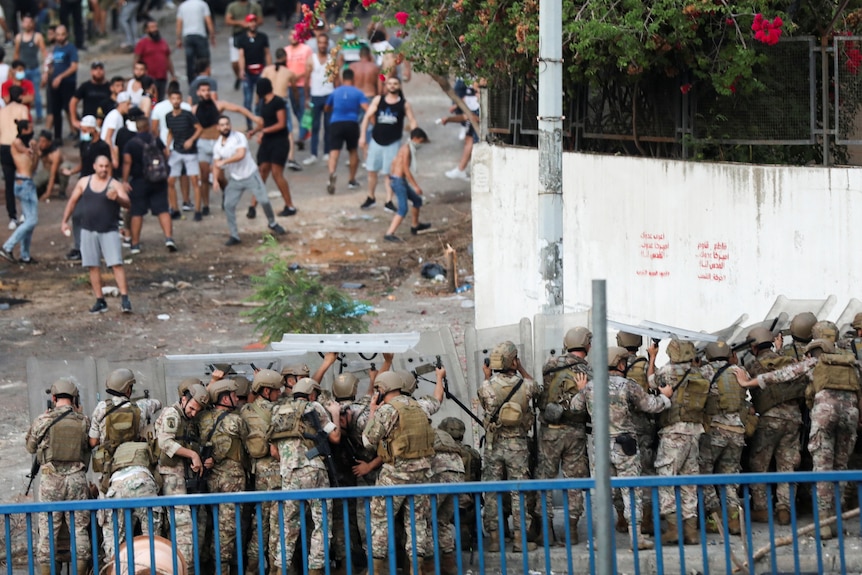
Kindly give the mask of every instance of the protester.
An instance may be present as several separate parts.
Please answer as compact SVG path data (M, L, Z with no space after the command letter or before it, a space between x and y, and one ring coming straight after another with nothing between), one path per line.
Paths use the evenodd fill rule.
M334 65L329 52L329 38L325 33L317 36L317 51L309 58L311 70L309 89L310 99L308 105L312 113L312 124L310 149L311 155L302 162L306 165L310 165L316 163L318 159L318 147L321 127L323 131L323 146L324 158L327 159L330 150L329 131L330 115L325 109L327 99L334 90L336 85L329 79L328 69Z
M21 21L22 31L15 36L13 58L25 62L25 78L30 81L36 89L35 94L34 106L36 114L36 122L41 123L44 117L41 90L43 86L42 79L41 62L45 61L47 54L45 40L42 34L35 30L35 23L33 17L29 14L23 14Z
M238 34L234 41L239 54L239 73L243 83L243 104L247 109L251 109L257 83L261 76L263 69L271 64L271 54L268 36L257 30L257 19L254 14L249 14L246 18L247 26L245 34ZM247 120L247 127L251 130L251 122Z
M16 197L14 191L16 167L11 150L12 145L18 134L18 122L29 118L28 107L21 103L22 89L14 85L10 90L10 102L0 110L0 166L2 166L5 186L5 202L7 213L10 219L8 229L15 230L18 224L18 217L16 203Z
M177 48L184 48L186 62L187 78L190 86L196 75L196 63L201 60L210 60L210 44L215 48L215 30L209 6L204 0L186 0L179 5L176 16L176 38Z
M398 209L384 237L385 242L402 242L400 238L394 235L407 213L407 207L408 199L412 204L412 225L410 230L412 235L430 228L431 224L419 222L419 212L422 205L422 191L415 179L414 173L416 169L416 152L421 145L428 143L427 134L420 128L414 128L410 134L410 140L402 146L393 160L390 173L390 181L398 203Z
M138 41L135 47L135 54L136 62L143 62L146 66L147 74L153 79L156 89L155 100L158 101L165 97L169 73L171 79L177 79L171 57L171 50L169 45L161 36L157 22L153 19L146 22L145 30L146 35Z
M330 156L328 161L329 179L327 190L330 194L335 193L336 173L341 146L346 146L349 154L349 174L348 189L358 189L361 185L355 180L358 164L359 118L363 116L368 107L368 100L364 93L353 85L354 75L353 70L347 69L342 72L342 85L335 89L326 102L327 112L331 114L329 135L330 139Z
M260 145L257 158L262 179L265 183L271 172L286 205L279 216L294 216L298 211L293 205L289 185L284 176L284 168L289 150L286 115L287 114L285 101L273 93L272 83L267 79L260 79L257 85L257 92L260 102L261 116L263 120L263 127L252 129L248 135L258 134L257 140Z
M38 199L35 185L32 176L38 161L38 154L36 150L36 143L33 139L33 128L28 120L18 120L17 125L17 136L11 144L11 153L15 167L15 182L14 193L21 205L24 218L22 222L0 249L0 256L8 261L13 263L36 264L36 260L30 256L30 246L33 232L38 222ZM14 247L20 243L19 259L17 261L12 252Z
M76 77L78 66L78 48L68 43L68 34L65 26L58 26L55 31L55 44L52 51L50 82L50 99L52 104L53 126L55 138L61 140L63 135L62 116L63 110L68 113L70 101L74 94L77 82ZM70 128L74 130L69 116Z
M78 104L82 103L82 111L81 116L96 116L100 105L107 99L111 98L111 85L106 82L104 64L98 60L91 63L90 68L90 79L79 85L71 98L69 106L69 113L72 125L75 129L80 130L80 125L78 111Z

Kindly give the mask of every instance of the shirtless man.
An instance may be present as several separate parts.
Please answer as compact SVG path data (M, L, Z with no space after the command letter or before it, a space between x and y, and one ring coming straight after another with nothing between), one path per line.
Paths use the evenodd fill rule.
M16 127L18 136L12 141L11 152L15 167L14 186L15 197L20 201L24 220L17 228L0 250L0 256L12 263L17 262L11 251L20 243L20 262L26 264L33 264L37 263L30 255L29 251L33 232L38 221L38 200L36 187L32 177L39 160L36 142L33 138L33 128L28 120L18 120Z
M360 57L359 61L355 62L349 64L349 68L354 72L354 85L363 92L366 96L370 100L382 92L384 83L379 80L380 72L380 68L375 62L369 46L362 46L359 53Z
M93 314L107 312L107 304L102 293L101 266L101 258L104 257L107 266L111 267L122 297L121 309L123 313L130 313L132 309L129 301L127 283L123 264L121 240L119 235L118 224L120 207L130 208L130 199L120 183L111 177L111 163L107 156L101 155L95 159L92 175L79 179L65 208L61 225L61 232L68 236L70 228L67 223L78 203L82 204L82 220L81 241L82 265L88 268L91 285L97 300L89 312Z
M410 140L401 147L392 162L389 177L392 188L398 201L397 211L384 237L385 242L399 242L404 241L394 235L407 212L407 204L408 200L413 204L411 234L415 235L419 232L430 228L432 224L419 222L419 213L422 202L421 196L422 192L411 171L411 165L413 161L413 155L422 144L428 143L427 134L420 128L415 128L410 133Z
M9 229L14 230L18 225L14 185L15 166L11 152L11 146L16 137L18 120L29 120L29 108L21 102L22 90L19 86L13 86L9 91L10 102L0 109L0 164L3 170L5 186L5 202L8 215L10 219Z

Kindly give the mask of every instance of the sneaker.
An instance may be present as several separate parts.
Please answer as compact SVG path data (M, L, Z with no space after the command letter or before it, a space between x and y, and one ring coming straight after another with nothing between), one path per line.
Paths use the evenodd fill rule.
M394 235L384 235L384 241L395 243L399 243L404 241L398 237Z
M348 183L348 189L352 189L351 190L360 188L361 187L359 183L355 180L350 180Z
M296 171L302 171L303 169L301 165L294 160L289 160L287 166L289 170Z
M0 257L1 257L12 263L16 263L17 261L13 254L9 252L2 248L0 248Z
M38 262L35 258L29 257L31 258L23 259L19 259L19 263L30 265L33 264L38 264Z
M465 139L467 134L469 130L469 126L462 126L459 130L458 138L461 142Z
M209 216L210 214L210 209L208 205L202 207L202 211L201 212L202 216Z
M324 161L328 161L329 159L329 155L327 152L325 155L324 153L323 159Z
M203 218L202 213L203 212L195 212L194 215L193 220L196 222L201 222Z
M178 251L178 250L177 246L172 238L166 238L165 242L165 246L168 250L169 251L173 253Z
M277 223L275 223L268 226L270 231L277 235L284 235L286 232L284 228Z
M249 206L249 207L246 214L247 219L255 219L256 217L256 207L254 206Z
M304 151L305 147L305 144L303 140L299 140L295 142L296 149L300 151Z
M186 202L182 204L182 211L194 211L194 207L190 202Z
M331 195L335 194L335 187L337 176L334 172L329 175L329 179L327 187L327 193Z
M450 179L460 180L470 182L470 177L466 171L462 171L456 167L449 171L445 172L445 176Z
M169 211L171 219L173 220L177 220L181 219L181 212L177 210L171 209Z
M17 227L18 225L17 220L13 219L9 221L8 228L10 231L14 231Z
M277 214L278 216L283 217L288 217L296 215L296 214L298 210L294 207L285 206L283 210Z
M90 307L89 313L94 314L103 313L108 311L108 307L106 302L103 298L99 298L91 308Z
M241 239L231 236L228 240L224 245L229 247L237 245L241 243Z
M234 84L234 90L239 90L242 84L242 81L238 78L236 78Z
M80 261L82 257L80 250L76 249L72 249L66 254L65 259L69 261Z
M25 217L23 213L18 216L18 224L20 224L24 223L25 219Z
M384 205L384 210L389 213L396 213L397 211L397 206L391 201L387 201Z
M418 226L412 227L411 228L411 234L416 236L419 232L430 229L433 226L429 223L419 223Z
M135 245L130 245L130 252L132 255L136 255L141 253L141 249L139 244L133 244Z
M129 299L128 296L123 296L122 299L121 305L121 309L122 313L131 313L132 311L132 307Z
M360 207L360 209L369 209L375 207L376 203L375 199L370 197L366 197L365 201L363 203Z
M317 156L313 155L311 155L302 162L303 165L311 165L315 164L318 160Z
M122 247L127 249L131 248L131 244L130 240L124 237L123 237L121 241L121 243Z

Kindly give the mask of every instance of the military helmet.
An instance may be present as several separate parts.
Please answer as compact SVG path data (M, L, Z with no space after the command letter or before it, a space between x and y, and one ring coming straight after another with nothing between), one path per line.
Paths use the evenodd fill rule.
M513 369L514 365L514 361L517 357L518 351L514 343L510 341L505 341L495 346L492 351L490 357L490 369L499 371L504 370Z
M462 442L466 429L465 424L460 420L454 417L447 417L442 420L438 426L438 429L447 433L457 442Z
M347 372L338 375L335 379L332 386L332 391L334 398L338 401L350 399L354 399L356 395L358 383L358 379L353 373Z
M835 347L834 342L830 341L826 339L815 339L805 346L805 353L808 353L816 349L820 349L824 353L835 353Z
M731 348L723 339L715 342L711 342L706 346L705 351L706 358L710 361L718 359L722 359L726 360L729 359L732 352Z
M78 397L79 393L77 386L69 379L64 378L60 378L51 385L50 392L54 396L63 395L67 395L73 397L73 398Z
M210 383L208 386L209 399L211 404L216 404L219 400L219 396L224 393L235 392L237 391L237 384L231 379L223 379Z
M855 329L862 329L862 312L860 312L855 315L852 322L851 321L851 326Z
M374 387L385 393L396 390L401 391L403 384L403 379L396 373L391 371L387 371L377 375L374 383Z
M640 348L643 342L643 337L640 335L634 334L627 332L619 331L616 336L617 345L626 348L636 347Z
M577 326L567 331L564 337L563 343L564 349L569 350L585 349L591 344L592 334L586 327Z
M237 386L237 396L241 398L243 397L247 397L249 394L251 382L248 378L242 375L236 375L232 377Z
M826 320L816 322L812 327L812 339L825 339L836 343L838 336L838 329L835 323Z
M765 327L759 326L751 329L748 333L748 339L751 340L751 344L758 346L767 343L772 343L775 337L772 331Z
M309 367L303 363L299 363L297 364L291 364L283 367L281 371L281 376L309 377L310 373Z
M801 312L803 313L796 314L791 321L789 331L794 339L800 341L809 341L812 337L812 328L818 320L812 312Z
M630 354L628 350L623 347L617 346L610 346L608 349L608 355L607 364L610 369L616 369L619 362L626 359Z
M210 398L209 393L204 385L200 383L197 383L190 386L188 390L189 396L193 399L203 408L210 404Z
M107 380L106 385L107 389L123 394L128 394L131 388L136 382L135 376L133 372L126 368L120 368L111 372Z
M283 386L282 381L282 375L275 371L270 369L262 369L257 372L254 377L251 388L254 393L259 393L263 387L280 390Z
M672 363L683 363L693 361L696 355L696 350L694 344L690 341L672 338L667 347L667 353Z
M199 378L193 377L189 377L184 379L179 383L177 391L179 396L181 397L195 385L199 385L203 386L203 382Z
M321 388L319 383L315 380L308 377L300 378L293 387L293 395L301 394L310 395L314 391L320 392Z
M395 372L402 380L403 384L401 390L403 394L412 395L415 391L418 384L418 380L411 372L407 371L397 371Z

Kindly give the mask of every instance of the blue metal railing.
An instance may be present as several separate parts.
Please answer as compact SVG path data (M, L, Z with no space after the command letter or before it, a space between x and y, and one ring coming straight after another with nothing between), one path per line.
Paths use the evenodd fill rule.
M408 557L416 574L421 569L416 533L417 497L430 499L430 536L433 543L434 575L445 575L441 566L439 508L447 496L456 498L454 518L455 558L459 574L471 568L474 573L574 573L595 572L592 517L594 512L590 490L595 487L592 479L543 480L314 489L291 491L264 491L132 499L116 499L8 504L0 505L7 558L12 558L16 537L26 541L26 572L38 573L33 528L34 517L47 512L50 533L57 513L70 513L68 524L73 525L76 514L89 514L91 541L98 541L97 512L107 513L113 525L114 549L119 549L120 536L131 541L134 531L133 510L145 509L150 527L156 514L165 509L166 534L172 543L174 573L177 569L175 506L191 506L193 558L186 558L197 574L202 573L199 531L203 527L200 510L205 507L213 523L213 541L217 554L222 536L218 528L219 505L232 506L236 521L236 554L239 573L244 573L245 540L240 513L243 505L252 505L257 527L249 535L257 538L259 553L257 572L266 573L267 542L263 541L261 502L276 502L282 563L279 570L285 574L289 566L285 554L285 501L299 501L300 537L294 552L300 555L300 573L308 573L310 527L306 514L308 503L322 500L324 533L328 532L335 507L340 505L345 517L349 517L348 501L355 500L364 513L365 542L371 540L371 498L384 498L388 526L387 555L390 573L396 573L396 528L406 527L413 537ZM784 473L701 476L612 478L612 488L636 488L651 492L655 550L638 551L638 531L611 541L615 549L614 572L653 573L732 573L745 563L751 572L766 573L814 571L862 572L862 553L858 545L862 529L860 519L843 521L842 495L846 484L862 500L862 471L818 473ZM472 502L479 508L481 497L495 497L502 513L504 495L513 491L520 500L520 516L514 518L513 532L521 535L522 556L487 552L489 536L483 534L481 512L474 515L475 541L462 539L460 504ZM696 486L698 499L699 546L683 546L683 521L677 521L679 544L662 546L659 489L673 489L677 517L681 517L681 486ZM810 519L792 504L790 527L779 527L773 517L772 493L776 484L790 483L792 501L797 501L797 486L810 486L811 495L799 501L812 502ZM816 486L818 482L833 486L837 534L829 543L822 540ZM585 491L585 543L573 546L567 510L570 490ZM544 540L538 549L530 552L527 547L527 501L532 492L536 494ZM718 488L724 535L706 535L705 488ZM753 484L767 484L768 524L753 530L749 487ZM743 515L742 535L732 538L725 529L733 510L728 508L727 489L740 486ZM552 547L552 523L547 506L547 492L560 492L564 511L557 510L564 547ZM350 521L343 522L345 544L344 552L346 573L353 575L361 561L352 554ZM803 524L813 524L813 537L794 537L789 548L778 545L778 535L795 533ZM121 566L117 555L113 560L115 572L135 572L132 545L127 545L127 565ZM70 529L71 574L76 575L76 530ZM506 521L500 513L495 534L503 551ZM20 573L24 557L16 557L17 563L7 560L6 574ZM398 516L393 501L404 497L404 523L396 523ZM374 575L372 551L365 543L363 558L368 563L370 575ZM324 537L323 555L331 558L334 544ZM155 564L154 539L149 537L149 565ZM50 557L58 556L57 542L48 540ZM768 550L764 557L755 559L755 544ZM23 517L25 526L23 535L12 529ZM94 545L93 570L98 573L98 552ZM634 513L634 490L625 492ZM124 515L124 533L120 533L117 517ZM849 550L844 543L850 536L857 544ZM221 562L215 561L213 572L222 575ZM323 571L329 575L332 568L327 560Z

